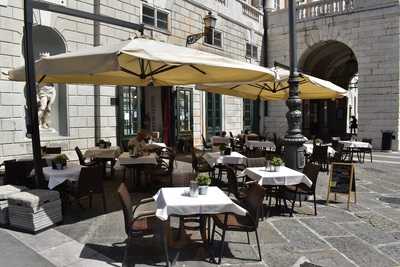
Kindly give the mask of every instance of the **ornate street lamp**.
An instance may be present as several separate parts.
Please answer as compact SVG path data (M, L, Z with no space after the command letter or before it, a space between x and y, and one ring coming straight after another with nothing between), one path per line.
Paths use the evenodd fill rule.
M296 0L289 0L288 13L289 11L289 46L290 68L290 76L288 81L289 85L289 96L286 103L289 109L286 115L288 123L288 130L284 139L285 143L285 159L286 165L290 168L297 170L303 169L305 162L303 143L307 140L302 134L302 101L299 95L299 75L297 65L297 47L296 24Z
M200 33L189 35L187 36L186 45L186 46L196 43L201 37L206 36L210 31L212 32L215 27L217 19L212 13L210 10L207 15L203 18L204 26L204 31Z

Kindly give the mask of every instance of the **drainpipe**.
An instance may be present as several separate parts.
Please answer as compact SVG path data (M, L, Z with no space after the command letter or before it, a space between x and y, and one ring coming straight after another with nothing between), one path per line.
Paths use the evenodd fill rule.
M99 142L101 138L101 126L100 95L100 86L95 84L94 89L94 117L95 143ZM99 22L95 20L93 26L94 26L93 33L94 34L93 39L93 45L95 46L99 46L100 44L100 22ZM100 15L100 0L94 0L94 14L96 15Z

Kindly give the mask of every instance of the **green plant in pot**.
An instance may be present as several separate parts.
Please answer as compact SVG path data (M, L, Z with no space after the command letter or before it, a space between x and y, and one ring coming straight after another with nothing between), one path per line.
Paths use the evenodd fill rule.
M273 166L275 171L280 171L280 167L284 164L283 160L279 157L273 157L271 161L271 165Z
M52 160L52 165L53 169L57 169L60 170L64 168L67 164L67 162L69 159L65 154L61 154L57 156Z
M220 143L219 148L221 155L223 155L226 148L226 144L221 144Z
M211 178L208 176L204 175L200 175L196 178L199 188L199 195L206 195L208 190L208 187L211 183Z

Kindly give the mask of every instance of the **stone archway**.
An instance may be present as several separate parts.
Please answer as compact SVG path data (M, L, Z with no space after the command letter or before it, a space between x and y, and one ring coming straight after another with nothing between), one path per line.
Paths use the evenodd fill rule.
M358 71L358 63L355 55L351 48L345 44L337 41L322 41L309 48L302 56L299 61L299 67L302 72L324 79L328 80L346 89L348 89L351 80ZM326 139L332 136L345 136L347 132L348 110L347 98L334 100L320 100L304 101L303 108L303 130L305 135L309 137L315 136Z
M33 43L33 52L35 60L39 59L41 54L46 53L50 55L55 55L67 52L66 43L62 35L54 28L42 25L34 25L32 29ZM67 92L65 84L55 84L56 97L55 100L51 107L50 120L50 129L42 130L42 135L50 134L51 135L67 135L68 133L67 103ZM25 46L24 35L22 41L22 53L24 57Z

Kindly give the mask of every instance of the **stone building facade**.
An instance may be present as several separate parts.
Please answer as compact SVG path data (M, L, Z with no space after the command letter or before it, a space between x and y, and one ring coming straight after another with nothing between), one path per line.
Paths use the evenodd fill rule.
M347 89L351 79L358 73L358 103L354 103L358 108L358 138L372 138L374 147L379 149L381 145L381 131L390 130L394 132L395 139L392 148L399 151L399 132L400 122L399 111L400 107L399 100L400 91L399 86L399 0L352 0L348 1L338 0L328 0L313 1L302 0L298 8L297 28L299 68L316 76L332 81ZM268 56L270 66L275 60L288 65L288 17L284 1L281 1L281 9L269 14L269 29ZM268 116L264 118L265 131L274 131L284 136L287 126L284 115L288 111L284 102L270 102ZM327 122L328 131L334 129L328 128L336 123L340 124L340 117L350 116L348 108L342 106L334 101L326 101L322 107L329 110ZM306 107L303 112L305 117L311 109Z
M213 37L220 39L221 47L208 44L202 39L190 47L246 61L250 61L256 64L260 63L263 30L262 25L262 13L257 1L197 0L179 0L129 1L109 0L105 1L95 0L74 0L58 1L51 1L68 7L89 12L94 12L136 23L145 23L145 35L154 39L183 46L185 46L187 35L203 32L203 19L210 10L217 18L216 29L221 35ZM65 152L75 159L74 147L78 146L83 149L94 146L96 105L100 106L100 116L98 123L101 138L117 143L118 130L118 108L113 100L118 97L118 89L113 86L103 86L96 88L90 85L56 85L58 90L57 102L51 119L55 130L44 130L41 134L42 145L61 146ZM99 45L106 45L133 37L139 33L130 30L58 14L41 11L35 11L34 19L36 24L34 34L36 49L51 50L37 52L49 52L55 54L65 51L74 51ZM4 74L0 80L0 160L32 154L30 139L26 139L24 83L9 82ZM0 68L3 72L23 64L23 0L18 0L0 1ZM243 129L243 99L231 97L222 97L222 114L221 129L238 133ZM192 93L193 136L195 144L201 142L200 134L206 135L206 94L191 87ZM161 107L160 88L144 88L143 92L146 96L146 102L156 98L152 104ZM246 57L246 42L254 45L257 52L253 58ZM158 119L160 116L152 114L149 120ZM152 126L157 127L157 122L150 121Z

